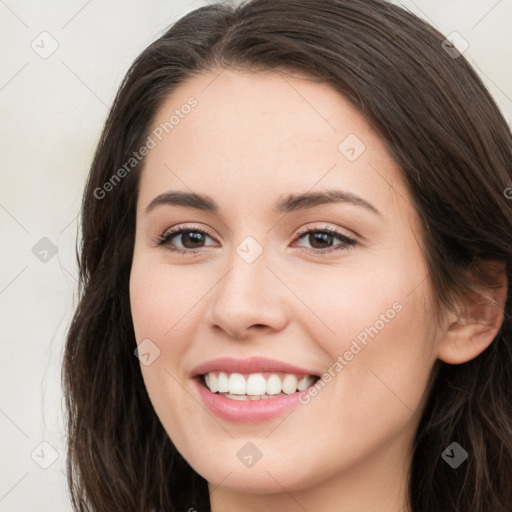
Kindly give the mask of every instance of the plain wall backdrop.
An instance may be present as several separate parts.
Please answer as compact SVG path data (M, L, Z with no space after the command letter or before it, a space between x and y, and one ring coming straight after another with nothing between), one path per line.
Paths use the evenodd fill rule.
M66 442L60 369L65 335L77 297L75 247L78 213L85 180L106 114L124 74L136 56L171 24L188 12L208 4L204 1L170 0L107 0L83 0L32 2L17 0L0 0L2 63L0 68L1 150L0 220L2 228L1 248L0 305L2 313L0 375L0 512L71 511L65 472ZM401 4L436 27L445 35L456 32L469 44L464 54L476 69L500 107L510 125L512 111L512 0L404 0Z

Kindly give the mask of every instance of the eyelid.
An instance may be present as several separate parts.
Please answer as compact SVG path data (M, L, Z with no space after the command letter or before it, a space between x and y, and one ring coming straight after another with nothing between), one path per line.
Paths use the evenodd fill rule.
M335 233L342 236L356 241L359 238L351 232L347 232L341 228L337 226L336 227L332 227L324 223L324 225L320 226L315 226L307 225L304 227L299 229L296 234L295 238L299 237L306 233L313 231L314 232L321 232L325 231Z
M332 227L327 225L319 226L312 226L308 224L302 228L296 231L295 238L311 231L320 231L324 230L329 231L336 231L340 234L348 238L358 239L360 237L350 232L350 235L344 231L339 231L342 229L338 227ZM209 235L211 238L216 239L212 232L208 228L197 225L178 224L169 228L167 228L159 238L164 238L169 234L173 232L177 232L181 230L188 231L202 231Z

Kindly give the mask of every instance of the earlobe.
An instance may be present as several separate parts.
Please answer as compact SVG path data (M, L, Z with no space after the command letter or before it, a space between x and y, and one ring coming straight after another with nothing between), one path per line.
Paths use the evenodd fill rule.
M482 296L474 296L465 303L461 312L457 315L451 314L445 330L438 344L438 359L450 364L462 364L476 357L489 347L498 334L504 319L504 309L507 296L507 280L504 264L500 265L500 271L498 276L494 275L493 285L487 287ZM492 266L492 271L496 271L496 261Z

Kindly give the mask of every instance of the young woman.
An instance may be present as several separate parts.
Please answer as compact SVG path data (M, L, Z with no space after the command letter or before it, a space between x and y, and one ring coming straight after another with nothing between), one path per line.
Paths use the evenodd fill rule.
M80 254L80 302L69 330L63 371L69 427L68 477L75 511L251 511L510 512L512 508L512 328L510 288L512 253L512 143L509 128L483 84L463 56L440 33L404 9L380 0L252 0L237 6L209 5L184 16L136 59L121 86L105 126L84 192Z

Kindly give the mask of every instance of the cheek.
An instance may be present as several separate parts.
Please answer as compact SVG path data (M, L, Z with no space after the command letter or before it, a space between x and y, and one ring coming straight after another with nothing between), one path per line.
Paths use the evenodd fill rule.
M192 330L201 319L197 315L198 303L205 292L201 286L200 280L195 284L193 272L182 272L177 266L175 269L142 256L134 258L130 276L130 305L137 344L150 340L158 355L150 365L141 364L141 370L149 396L158 415L165 415L164 425L174 424L177 416L164 412L174 410L184 411L193 406L184 394L181 384L184 378L183 362L187 354L194 336Z
M399 254L389 252L377 256L373 255L368 264L358 261L357 265L353 264L309 267L303 271L299 269L291 281L291 273L287 281L306 307L296 301L295 317L291 320L299 322L310 334L310 339L321 343L328 351L330 356L338 355L340 350L347 350L346 342L357 338L363 345L373 340L372 346L380 347L386 339L386 345L400 346L401 342L413 335L417 340L425 336L425 327L431 323L430 313L425 306L428 302L424 295L428 293L425 277L425 270L421 262L408 257L401 262Z
M148 339L157 347L158 355L149 365L144 365L141 358L141 371L145 386L155 413L173 441L182 450L187 451L190 440L187 436L187 418L195 412L193 403L187 394L183 393L182 374L180 364L189 344L190 335L181 335L187 311L191 308L186 297L176 289L176 279L171 281L169 267L134 259L130 279L130 297L132 317L136 339L138 344Z
M435 357L433 350L433 317L430 308L429 290L425 276L425 269L420 258L413 259L409 250L406 261L401 261L398 253L387 261L386 257L379 258L379 265L348 268L319 269L317 275L310 272L303 281L295 280L296 290L308 291L308 306L313 313L300 322L308 337L328 354L332 362L326 372L327 386L337 395L336 399L350 407L351 414L364 422L370 411L394 411L399 419L403 420L420 405ZM336 421L337 412L332 410L321 411Z
M190 272L180 272L178 268L173 270L169 265L156 263L149 258L142 258L135 259L131 270L130 281L130 300L132 316L137 340L154 337L155 339L164 341L174 336L175 331L187 323L187 316L201 296L200 282L194 283L194 274Z

